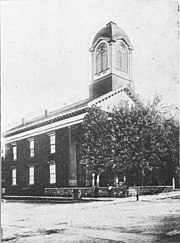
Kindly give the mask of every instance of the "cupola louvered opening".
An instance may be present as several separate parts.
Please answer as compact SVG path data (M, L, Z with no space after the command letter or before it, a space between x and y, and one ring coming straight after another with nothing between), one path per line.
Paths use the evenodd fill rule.
M96 74L100 73L108 69L108 49L107 44L103 42L104 43L100 43L97 48L96 53Z
M119 42L117 43L116 58L116 66L118 70L128 73L128 51L126 46L123 42Z

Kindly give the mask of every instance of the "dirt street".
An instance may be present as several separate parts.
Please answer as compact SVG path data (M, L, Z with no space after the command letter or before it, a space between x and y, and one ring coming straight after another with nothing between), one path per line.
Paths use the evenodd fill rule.
M140 201L136 201L135 197L130 199L114 199L113 201L80 203L72 204L51 204L16 202L2 202L2 242L34 243L47 242L45 243L82 242L80 243L101 242L124 242L128 243L153 242L180 242L180 196L174 197L159 198L154 196L141 196Z

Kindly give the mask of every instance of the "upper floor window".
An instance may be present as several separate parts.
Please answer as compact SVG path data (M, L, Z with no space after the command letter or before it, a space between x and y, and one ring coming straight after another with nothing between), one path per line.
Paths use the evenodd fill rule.
M16 168L12 168L12 185L16 185L17 183L16 172Z
M55 147L56 143L55 138L55 133L54 132L50 134L49 133L50 139L50 151L51 153L55 153Z
M52 184L56 183L56 165L54 161L52 161L52 163L51 161L49 165L50 179L50 184Z
M98 47L97 46L96 55L96 72L97 74L101 72L106 70L108 67L108 48L106 43L100 43Z
M34 166L32 165L30 166L29 167L29 183L30 185L34 184Z
M128 53L126 45L122 42L120 42L117 44L116 59L116 67L120 70L127 73L128 71Z
M34 157L34 139L31 139L29 140L30 144L30 157Z
M17 160L17 145L13 145L13 160Z

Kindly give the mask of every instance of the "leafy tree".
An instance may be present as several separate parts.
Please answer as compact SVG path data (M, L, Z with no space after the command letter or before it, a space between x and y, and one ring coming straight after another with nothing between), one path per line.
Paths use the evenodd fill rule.
M85 117L84 119L83 126L83 141L82 145L83 149L82 152L83 158L88 159L88 163L87 167L91 173L94 173L99 174L105 167L112 155L111 152L110 147L112 139L111 138L111 134L109 130L108 115L109 114L104 111L102 111L99 107L93 106L93 107L89 109L89 111Z
M176 175L178 166L179 156L179 144L178 140L179 132L179 128L178 123L175 119L164 116L163 110L157 108L161 102L159 97L155 95L153 102L148 104L143 107L129 106L128 102L124 102L115 107L111 113L108 113L95 106L90 109L83 122L83 131L84 131L82 147L83 147L82 156L88 160L87 167L91 173L99 174L103 171L107 171L110 166L112 167L116 175L123 173L127 178L129 184L144 184L148 185L152 184L169 183L172 178ZM160 176L161 175L162 181L160 181Z

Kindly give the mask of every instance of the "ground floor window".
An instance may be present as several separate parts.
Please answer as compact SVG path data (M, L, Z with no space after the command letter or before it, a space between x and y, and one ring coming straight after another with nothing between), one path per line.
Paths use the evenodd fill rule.
M55 162L51 162L49 165L50 179L50 184L52 184L56 183L56 166Z
M34 184L34 166L30 166L29 169L29 183L30 185Z
M12 168L12 185L16 185L17 183L16 172L16 168Z

